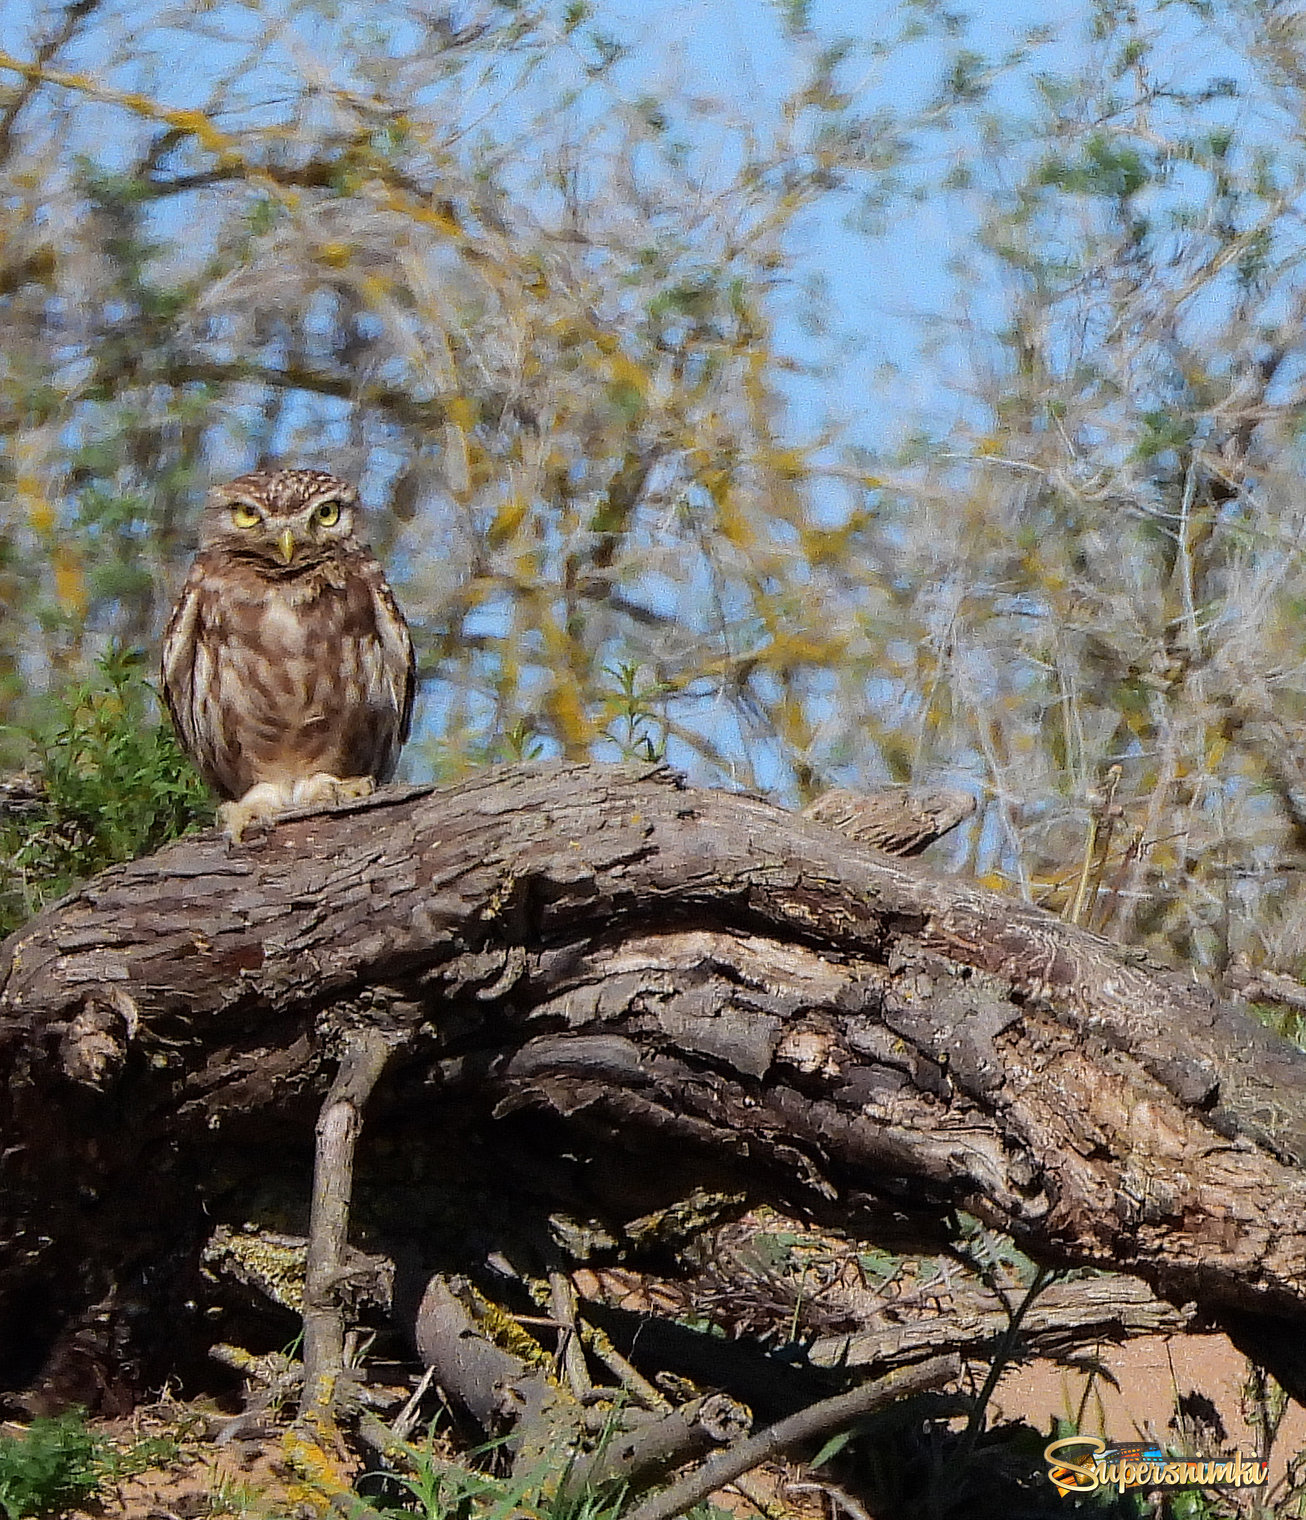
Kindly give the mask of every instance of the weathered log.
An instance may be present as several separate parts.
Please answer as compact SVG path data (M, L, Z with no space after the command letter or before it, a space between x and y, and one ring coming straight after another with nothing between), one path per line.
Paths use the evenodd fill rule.
M970 794L948 789L923 792L895 787L864 795L838 788L823 793L803 810L803 817L835 827L849 837L898 857L916 856L975 812L976 802Z
M485 773L455 788L394 790L335 811L291 818L238 848L206 835L103 874L12 936L1 959L0 1359L14 1384L36 1381L54 1397L95 1377L133 1379L133 1359L162 1314L175 1342L210 1214L239 1223L252 1179L301 1157L305 1200L314 1113L333 1076L332 1050L348 1026L411 1036L369 1103L366 1134L442 1165L441 1144L470 1113L479 1146L517 1121L543 1124L521 1158L573 1213L542 1138L570 1134L567 1188L589 1187L593 1214L629 1219L675 1179L721 1177L862 1228L912 1232L959 1205L1012 1234L1038 1260L1123 1268L1212 1314L1303 1319L1306 1295L1306 1056L1184 978L1035 909L877 852L753 797L686 790L665 770L557 764Z

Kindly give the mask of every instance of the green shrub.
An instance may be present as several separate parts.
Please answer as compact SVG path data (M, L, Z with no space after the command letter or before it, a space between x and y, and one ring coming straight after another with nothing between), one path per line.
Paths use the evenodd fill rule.
M7 933L80 880L109 865L147 853L212 818L212 804L202 782L179 747L166 718L160 721L157 698L143 674L141 654L112 647L100 660L93 677L56 696L48 720L25 734L35 773L35 796L20 809L0 812L0 934Z
M89 1430L81 1413L68 1413L55 1418L34 1420L21 1436L0 1435L0 1506L7 1520L23 1520L27 1517L58 1514L92 1496L101 1484L104 1443Z

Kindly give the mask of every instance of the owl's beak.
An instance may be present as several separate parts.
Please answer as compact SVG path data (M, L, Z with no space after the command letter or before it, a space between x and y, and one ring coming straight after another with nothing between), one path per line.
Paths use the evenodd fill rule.
M296 547L293 531L287 527L278 538L278 545L281 556L287 565L292 562Z

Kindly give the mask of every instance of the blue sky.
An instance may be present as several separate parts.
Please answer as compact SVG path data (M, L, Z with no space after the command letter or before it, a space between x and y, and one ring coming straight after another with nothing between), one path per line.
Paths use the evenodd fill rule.
M955 287L947 263L968 234L955 208L935 201L915 209L874 238L848 225L853 196L826 203L810 223L800 248L806 272L819 274L826 284L840 353L832 373L814 384L794 383L791 393L798 425L815 432L831 410L852 441L885 448L922 419L944 428L964 404L944 381L942 368L921 358L923 319L948 312ZM781 8L770 0L600 0L596 14L614 17L614 29L631 42L637 66L657 78L701 88L761 118L775 113L803 75L794 47L785 39ZM843 80L863 92L867 104L922 102L932 87L942 52L928 40L884 63L871 56L870 43L891 34L903 14L899 4L846 0L813 0L809 13L812 32L823 38L850 37L860 45L843 68ZM1068 62L1077 51L1087 10L1078 0L1012 0L1001 5L982 0L965 10L967 44L994 58L1015 47L1032 26L1049 26L1059 40L1047 53L1051 62ZM795 330L789 340L797 348L807 341ZM1009 90L1000 101L1015 103Z
M958 287L948 261L976 243L963 196L933 197L917 206L899 205L893 224L876 237L848 225L854 194L826 202L809 223L798 250L802 270L825 280L837 335L847 340L836 368L816 383L794 382L791 393L798 426L816 431L829 410L844 425L846 439L880 448L891 447L919 425L940 433L966 412L966 400L954 387L955 372L965 368L961 342L925 349L928 318L943 317L943 332L955 310ZM785 39L781 8L772 0L597 0L595 12L633 45L632 69L657 82L700 88L760 120L772 116L802 76L794 49ZM925 102L945 53L938 43L927 39L880 62L873 56L874 41L891 36L911 7L892 0L811 0L810 23L818 37L851 37L859 45L841 71L840 82L855 88L866 107ZM982 0L970 5L954 7L966 16L963 44L995 61L1019 46L1031 29L1044 28L1036 68L1069 73L1088 64L1091 0ZM1196 87L1213 75L1243 73L1242 63L1226 45L1222 30L1240 25L1235 10L1198 20L1194 7L1178 3L1143 8L1159 39L1158 55L1179 86ZM997 76L990 103L1002 113L1018 114L1027 106L1032 68ZM982 323L1000 321L999 296L982 288L971 297ZM954 140L935 146L965 153L975 146ZM794 329L789 338L796 352L811 342ZM1229 110L1240 113L1259 108L1237 104ZM1250 121L1253 133L1268 126ZM920 0L921 9L943 9Z

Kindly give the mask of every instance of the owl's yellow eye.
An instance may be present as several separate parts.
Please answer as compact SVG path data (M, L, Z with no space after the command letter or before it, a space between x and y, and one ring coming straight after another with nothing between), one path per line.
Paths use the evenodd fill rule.
M255 509L243 504L236 504L231 511L231 520L238 529L251 529L260 523L262 517Z
M334 526L338 522L340 515L340 505L338 501L330 500L319 503L314 512L314 518L319 525L326 527Z

